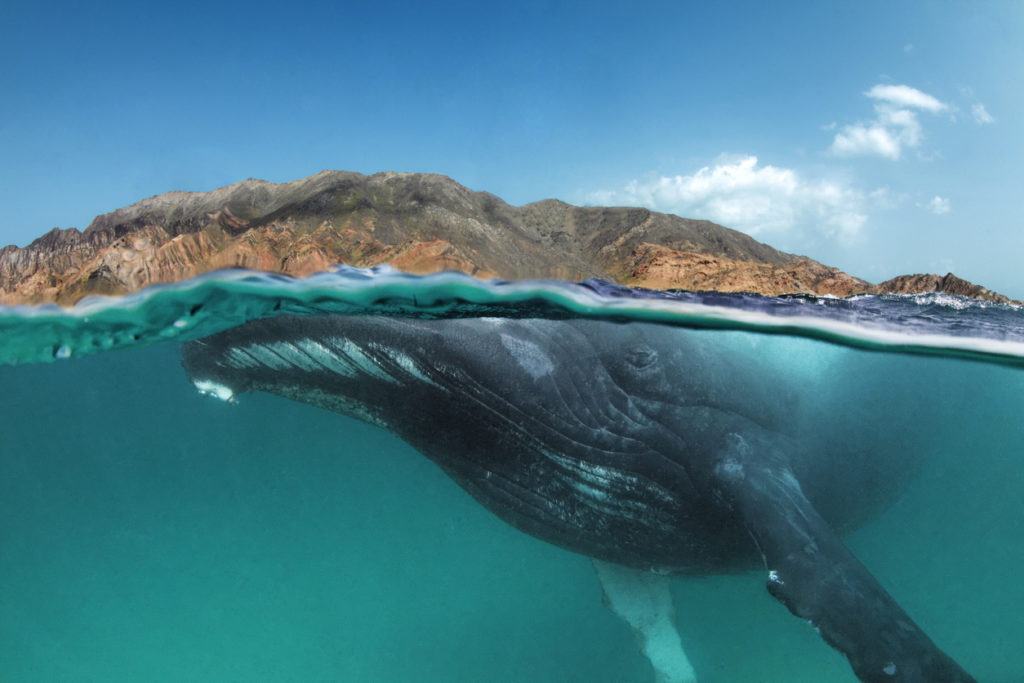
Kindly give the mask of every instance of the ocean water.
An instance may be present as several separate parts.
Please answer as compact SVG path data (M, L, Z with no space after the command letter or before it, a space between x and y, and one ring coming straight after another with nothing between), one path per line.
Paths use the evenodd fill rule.
M92 300L67 313L51 308L0 308L0 681L651 681L654 677L629 628L602 605L602 591L588 559L534 539L504 524L470 498L428 460L382 429L272 396L248 393L233 405L199 395L181 368L180 344L252 318L287 312L437 316L594 317L687 326L797 379L818 416L814 429L823 435L919 450L928 456L894 504L844 540L935 642L982 682L1024 681L1024 494L1024 420L1024 311L938 295L847 300L633 292L601 284L481 283L454 274L416 278L387 271L344 271L302 282L243 272L224 273L118 300ZM855 681L846 660L766 592L762 570L728 575L676 577L672 585L678 628L701 682Z

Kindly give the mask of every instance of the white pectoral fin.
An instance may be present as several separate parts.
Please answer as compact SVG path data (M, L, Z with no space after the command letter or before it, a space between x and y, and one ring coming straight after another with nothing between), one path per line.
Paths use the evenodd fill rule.
M654 667L656 683L696 683L697 678L683 647L675 623L675 611L669 587L669 577L604 562L594 559L593 564L603 589L606 605L632 627L642 650Z

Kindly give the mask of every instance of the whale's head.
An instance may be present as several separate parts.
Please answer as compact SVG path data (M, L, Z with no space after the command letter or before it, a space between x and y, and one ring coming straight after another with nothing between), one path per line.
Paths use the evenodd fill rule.
M578 418L581 410L600 414L631 409L633 420L658 419L672 423L685 419L680 413L703 407L738 414L762 423L781 424L789 405L783 382L767 379L764 370L742 366L752 360L714 345L707 334L654 325L609 323L604 321L479 318L459 320L427 320L372 316L283 317L252 322L184 346L184 364L194 385L201 392L230 402L248 391L268 391L323 406L329 397L333 409L378 424L387 424L386 412L400 404L457 395L476 397L496 410L514 411L523 416L562 412ZM429 413L429 404L416 407Z

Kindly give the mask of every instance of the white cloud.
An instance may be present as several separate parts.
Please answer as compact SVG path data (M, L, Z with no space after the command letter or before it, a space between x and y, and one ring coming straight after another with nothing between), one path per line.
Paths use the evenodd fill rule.
M858 124L845 126L836 134L830 149L834 153L841 156L873 155L896 160L900 158L902 146L895 132L891 131L880 125L866 125Z
M990 114L982 103L975 103L972 107L971 111L975 122L981 125L994 123L995 119Z
M936 215L940 215L948 213L952 210L950 200L937 195L928 202L925 208Z
M926 93L906 85L886 85L878 84L863 94L877 102L874 108L876 115L873 120L842 126L834 136L830 151L839 156L878 156L893 160L901 159L904 149L919 147L924 139L923 129L918 116L918 110L934 114L951 110L949 105Z
M593 203L605 205L640 205L693 218L704 218L750 234L808 232L849 242L857 237L867 220L866 209L869 199L863 192L834 182L804 180L795 170L768 165L759 165L757 157L748 156L737 158L722 158L714 166L706 166L689 175L656 176L643 180L633 180L620 189L593 193L587 198Z
M923 109L933 113L937 113L948 109L949 105L943 103L934 97L912 87L904 85L885 85L879 84L864 93L868 97L885 102L896 107Z

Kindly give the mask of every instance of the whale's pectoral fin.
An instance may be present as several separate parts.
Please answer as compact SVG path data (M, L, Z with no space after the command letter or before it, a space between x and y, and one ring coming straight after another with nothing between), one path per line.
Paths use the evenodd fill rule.
M731 433L722 458L717 462L713 476L715 491L735 510L760 549L769 571L767 589L796 616L808 620L828 643L846 655L856 675L863 681L930 683L974 681L972 677L931 641L847 548L806 499L796 478L775 454L771 443L754 436L749 440Z
M667 577L650 572L621 566L594 559L593 564L603 589L605 603L609 609L626 621L633 629L639 645L654 667L656 683L696 683L696 676L683 647L675 625L675 612Z

